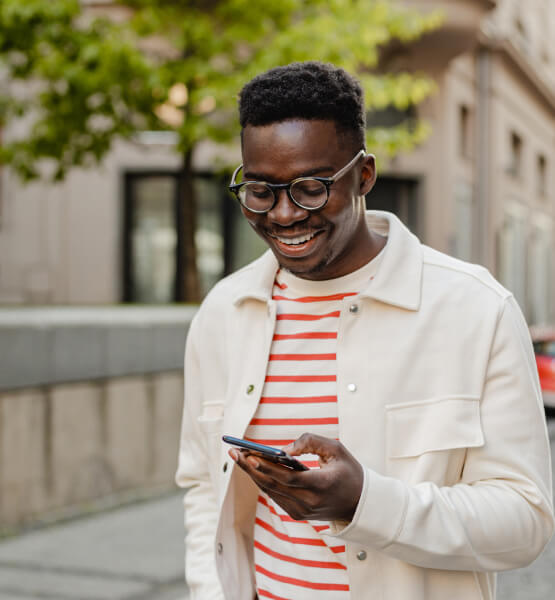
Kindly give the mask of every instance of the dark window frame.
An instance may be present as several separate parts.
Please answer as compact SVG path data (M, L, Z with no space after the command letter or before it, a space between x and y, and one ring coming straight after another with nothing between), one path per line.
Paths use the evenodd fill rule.
M537 181L537 190L540 197L545 198L548 194L548 163L546 155L542 153L538 153L536 161Z
M513 129L510 133L510 154L509 163L507 167L507 172L512 176L518 179L522 174L523 164L524 142L522 136Z
M123 197L122 215L121 274L122 287L121 294L122 302L129 303L136 303L133 297L132 264L132 228L134 211L133 200L133 186L135 181L157 177L167 177L172 178L176 181L173 203L174 222L176 229L176 268L172 298L172 302L183 302L182 287L184 275L183 254L183 238L178 223L183 219L183 210L180 200L183 189L183 173L177 169L159 169L127 169L122 173ZM224 276L230 273L232 262L233 234L233 212L231 195L227 189L230 175L226 173L222 174L203 170L194 172L194 178L210 179L220 183L221 189L220 209L222 216L222 223L224 271Z
M422 195L423 179L418 176L401 176L393 174L379 175L374 188L365 196L366 208L372 210L385 210L398 216L413 233L422 239L424 235L424 205Z

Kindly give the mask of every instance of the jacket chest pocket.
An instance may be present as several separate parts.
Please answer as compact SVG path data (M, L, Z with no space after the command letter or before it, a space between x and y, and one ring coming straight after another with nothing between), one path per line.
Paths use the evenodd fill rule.
M386 405L386 463L387 474L411 483L431 481L439 485L452 485L460 479L467 448L484 446L484 441L480 418L480 405L479 398L474 396L448 396L428 400L406 403Z

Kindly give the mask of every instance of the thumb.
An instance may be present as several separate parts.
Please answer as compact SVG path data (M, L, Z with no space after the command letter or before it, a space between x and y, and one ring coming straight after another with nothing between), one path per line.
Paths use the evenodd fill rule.
M340 451L340 444L336 440L310 433L304 433L294 442L283 448L283 450L292 456L298 456L304 454L317 454L325 463L336 457Z

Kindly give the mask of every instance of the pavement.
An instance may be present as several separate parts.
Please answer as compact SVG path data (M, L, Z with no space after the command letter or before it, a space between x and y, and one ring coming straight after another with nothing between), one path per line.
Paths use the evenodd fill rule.
M527 567L500 573L498 577L498 600L553 600L555 596L555 536L553 536L544 551L537 560ZM548 429L551 446L552 478L555 485L555 418L551 418L548 422Z
M189 596L183 577L183 523L182 491L177 491L34 530L0 541L0 600L187 600ZM555 596L555 536L543 553L531 566L499 574L498 600L552 600ZM549 422L552 462L555 467L555 419Z
M32 531L0 541L0 600L187 600L189 596L184 582L183 503L183 491L130 504L81 518Z

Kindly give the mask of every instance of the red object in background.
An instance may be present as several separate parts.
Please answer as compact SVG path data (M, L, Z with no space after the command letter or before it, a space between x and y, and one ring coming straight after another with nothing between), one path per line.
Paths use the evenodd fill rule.
M549 408L555 409L555 331L548 331L541 333L533 334L533 344L543 397L544 405Z

